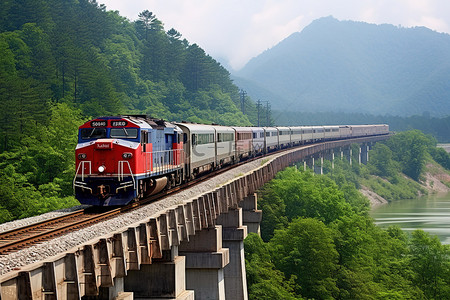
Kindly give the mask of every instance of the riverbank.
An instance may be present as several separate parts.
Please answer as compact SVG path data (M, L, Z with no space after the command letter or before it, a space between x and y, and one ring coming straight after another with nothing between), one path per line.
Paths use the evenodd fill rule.
M428 163L426 166L426 171L423 176L423 180L419 182L420 186L430 195L435 194L450 193L450 174L444 169L439 165L433 163ZM361 185L360 192L369 199L372 208L389 203L390 201L386 199L372 190L368 186ZM423 196L422 192L418 191L417 196Z
M450 144L438 144L437 147L442 148L445 150L449 153L450 153Z

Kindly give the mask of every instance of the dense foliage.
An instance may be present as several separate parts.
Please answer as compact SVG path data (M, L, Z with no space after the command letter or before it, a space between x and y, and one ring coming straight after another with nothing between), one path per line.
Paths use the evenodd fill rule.
M256 123L257 111L255 103L245 97L245 116L239 109L241 101L239 90L233 83L227 70L195 44L190 44L176 29L165 30L161 21L148 10L141 12L136 22L132 22L92 0L5 0L0 6L0 206L0 222L36 214L76 203L72 197L71 184L74 168L73 152L76 141L77 127L89 118L104 115L133 114L145 114L174 121L182 120L229 125L249 125Z
M450 297L450 246L441 244L437 238L419 230L408 236L397 227L391 227L385 230L376 227L368 214L368 200L358 193L353 183L338 175L339 185L327 175L315 176L309 171L301 172L294 168L289 168L279 174L266 186L259 201L259 206L263 211L263 216L261 232L262 238L255 234L250 234L245 241L245 252L250 299L445 299Z

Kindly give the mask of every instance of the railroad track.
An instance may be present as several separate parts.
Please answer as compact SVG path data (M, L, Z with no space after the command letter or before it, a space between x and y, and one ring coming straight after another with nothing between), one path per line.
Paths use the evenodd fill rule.
M161 200L170 195L172 195L186 188L194 186L207 179L221 174L229 170L252 160L251 159L229 166L195 179L184 184L162 192L156 195L151 196L123 207L108 209L108 211L103 211L99 208L92 207L80 210L61 216L21 227L0 233L0 255L3 255L20 250L65 234L74 231L84 228L138 208L146 204L153 202L157 200Z
M96 212L88 208L80 210L58 217L32 224L0 233L0 254L2 255L19 250L64 234L76 230L80 229L109 218L120 213L121 208L109 210L105 212Z

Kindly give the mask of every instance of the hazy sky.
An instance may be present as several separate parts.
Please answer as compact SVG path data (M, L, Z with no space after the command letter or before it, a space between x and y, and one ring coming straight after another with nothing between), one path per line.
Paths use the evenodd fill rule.
M162 21L166 31L173 28L180 32L191 44L196 43L210 55L220 61L227 61L232 68L238 69L244 66L251 58L272 47L294 32L300 31L314 20L331 15L340 20L351 20L379 24L386 23L406 27L425 26L436 31L450 33L450 0L445 0L96 0L100 3L105 4L108 10L118 10L120 14L133 21L137 19L138 14L144 10L148 10L154 13L158 19Z

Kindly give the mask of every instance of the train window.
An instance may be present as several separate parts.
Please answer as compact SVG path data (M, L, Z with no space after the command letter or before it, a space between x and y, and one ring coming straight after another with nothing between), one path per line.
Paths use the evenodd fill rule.
M112 128L110 134L111 138L137 138L138 134L138 129L136 128Z
M195 145L200 145L205 144L214 143L214 134L193 134L192 137L192 144Z
M223 136L223 141L234 141L234 134L232 133L224 133Z
M270 132L266 132L266 137L270 137Z
M80 130L81 138L85 140L92 139L106 138L107 136L106 128L100 128L96 127L98 128L88 128L82 129Z
M218 133L217 136L217 142L223 142L232 141L234 140L233 136L234 137L233 133Z

